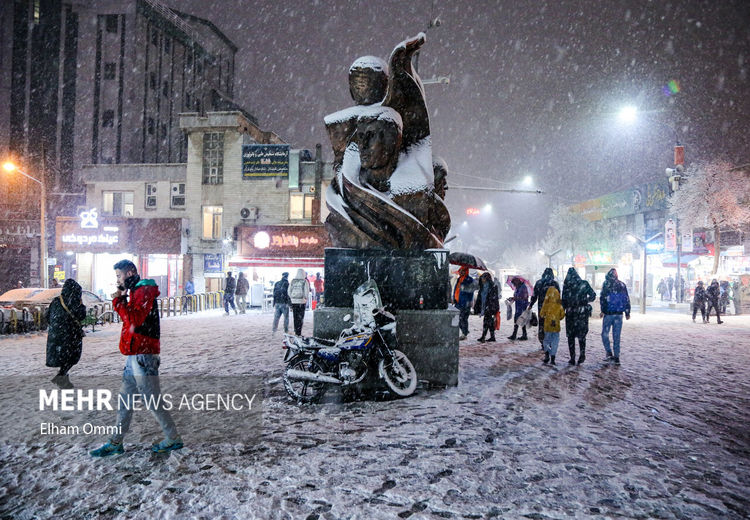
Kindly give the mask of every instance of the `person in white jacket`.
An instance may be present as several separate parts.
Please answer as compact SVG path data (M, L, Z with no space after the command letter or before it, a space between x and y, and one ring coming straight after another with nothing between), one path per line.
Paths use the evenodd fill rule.
M291 302L295 335L301 336L303 322L306 306L310 292L310 285L307 279L306 272L300 268L289 284L288 292Z

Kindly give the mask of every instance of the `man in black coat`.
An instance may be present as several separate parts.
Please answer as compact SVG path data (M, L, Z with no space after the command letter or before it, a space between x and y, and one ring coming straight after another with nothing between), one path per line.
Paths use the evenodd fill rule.
M52 300L47 311L48 330L46 360L46 367L59 367L58 373L51 381L62 388L73 388L68 376L68 372L80 359L82 351L82 342L83 332L81 322L86 316L86 308L81 301L82 287L73 279L67 279L64 284L60 296Z
M580 278L575 268L570 267L564 281L561 303L565 310L566 334L569 348L570 358L568 364L576 365L575 354L575 341L578 337L580 352L578 366L585 361L586 337L588 330L588 324L592 309L589 303L596 299L596 294L587 281Z
M694 293L692 308L693 308L692 317L692 321L695 322L696 318L697 312L700 308L703 323L707 323L706 311L705 307L706 297L706 292L704 286L703 281L698 281Z
M475 314L483 314L483 329L482 334L478 341L483 342L487 341L492 342L496 342L495 333L495 323L496 315L499 311L499 297L497 284L495 284L490 273L486 272L481 275L479 282L479 289L474 309ZM489 331L489 339L484 338Z
M289 273L285 271L282 275L282 279L274 285L273 295L274 315L272 330L272 335L277 331L279 319L283 314L284 318L284 332L288 333L289 317L289 306L291 302L288 292L289 284L288 277Z
M710 317L711 309L714 308L716 313L718 325L723 323L720 316L719 302L720 296L720 287L718 281L714 278L711 283L706 292L708 304L706 314L706 323L710 322Z
M544 350L543 342L544 338L544 319L539 315L542 307L547 290L550 287L555 287L560 293L560 287L558 283L554 278L554 271L548 267L544 271L540 279L535 284L533 290L533 294L529 304L531 308L538 300L538 307L537 311L538 321L538 337L542 350Z
M229 316L229 308L230 304L236 315L238 313L234 300L234 296L236 288L236 280L233 276L231 271L229 271L226 278L225 283L224 293L223 300L225 311L225 316Z

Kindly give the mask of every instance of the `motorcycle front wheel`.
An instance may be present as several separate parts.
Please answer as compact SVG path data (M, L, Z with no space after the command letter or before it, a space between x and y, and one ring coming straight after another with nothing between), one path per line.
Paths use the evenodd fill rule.
M287 371L291 369L315 373L323 371L318 363L310 356L297 356L288 362L283 379L285 388L287 392L292 398L301 403L311 403L318 402L323 396L327 390L328 384L323 382L310 381L291 379L287 375Z
M393 356L391 360L381 359L379 362L379 370L390 390L399 396L403 397L407 397L413 394L417 385L417 375L413 365L405 354L398 350L392 350Z

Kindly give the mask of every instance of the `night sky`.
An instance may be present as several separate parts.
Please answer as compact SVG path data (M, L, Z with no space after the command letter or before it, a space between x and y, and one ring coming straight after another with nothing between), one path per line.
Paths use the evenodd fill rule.
M471 230L504 245L541 238L546 231L548 210L558 202L571 203L665 177L664 168L671 166L675 132L686 148L687 161L722 157L738 163L750 162L747 146L750 121L750 2L743 0L665 2L659 1L453 1L440 0L392 1L287 1L171 0L168 5L211 20L238 45L235 98L259 119L262 128L273 130L294 147L312 148L321 141L326 158L332 158L322 119L327 114L352 105L347 84L347 68L358 56L370 54L387 59L396 43L425 30L428 38L419 61L420 77L450 76L450 84L425 85L434 152L448 162L452 185L515 187L526 174L545 195L515 195L475 191L449 191L447 199L456 227L465 219L465 208L492 203L494 217L472 217ZM617 110L630 103L647 112L629 128L617 122ZM679 81L679 92L664 94L669 80ZM426 29L430 19L440 18L440 27Z

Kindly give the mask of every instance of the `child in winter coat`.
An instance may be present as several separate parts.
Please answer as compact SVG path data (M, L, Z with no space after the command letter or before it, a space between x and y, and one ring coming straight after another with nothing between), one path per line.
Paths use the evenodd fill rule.
M545 353L544 363L549 363L554 366L559 342L560 329L560 321L565 318L565 311L561 303L560 294L557 288L550 286L547 290L542 308L540 312L540 317L544 318L544 338L543 346Z

